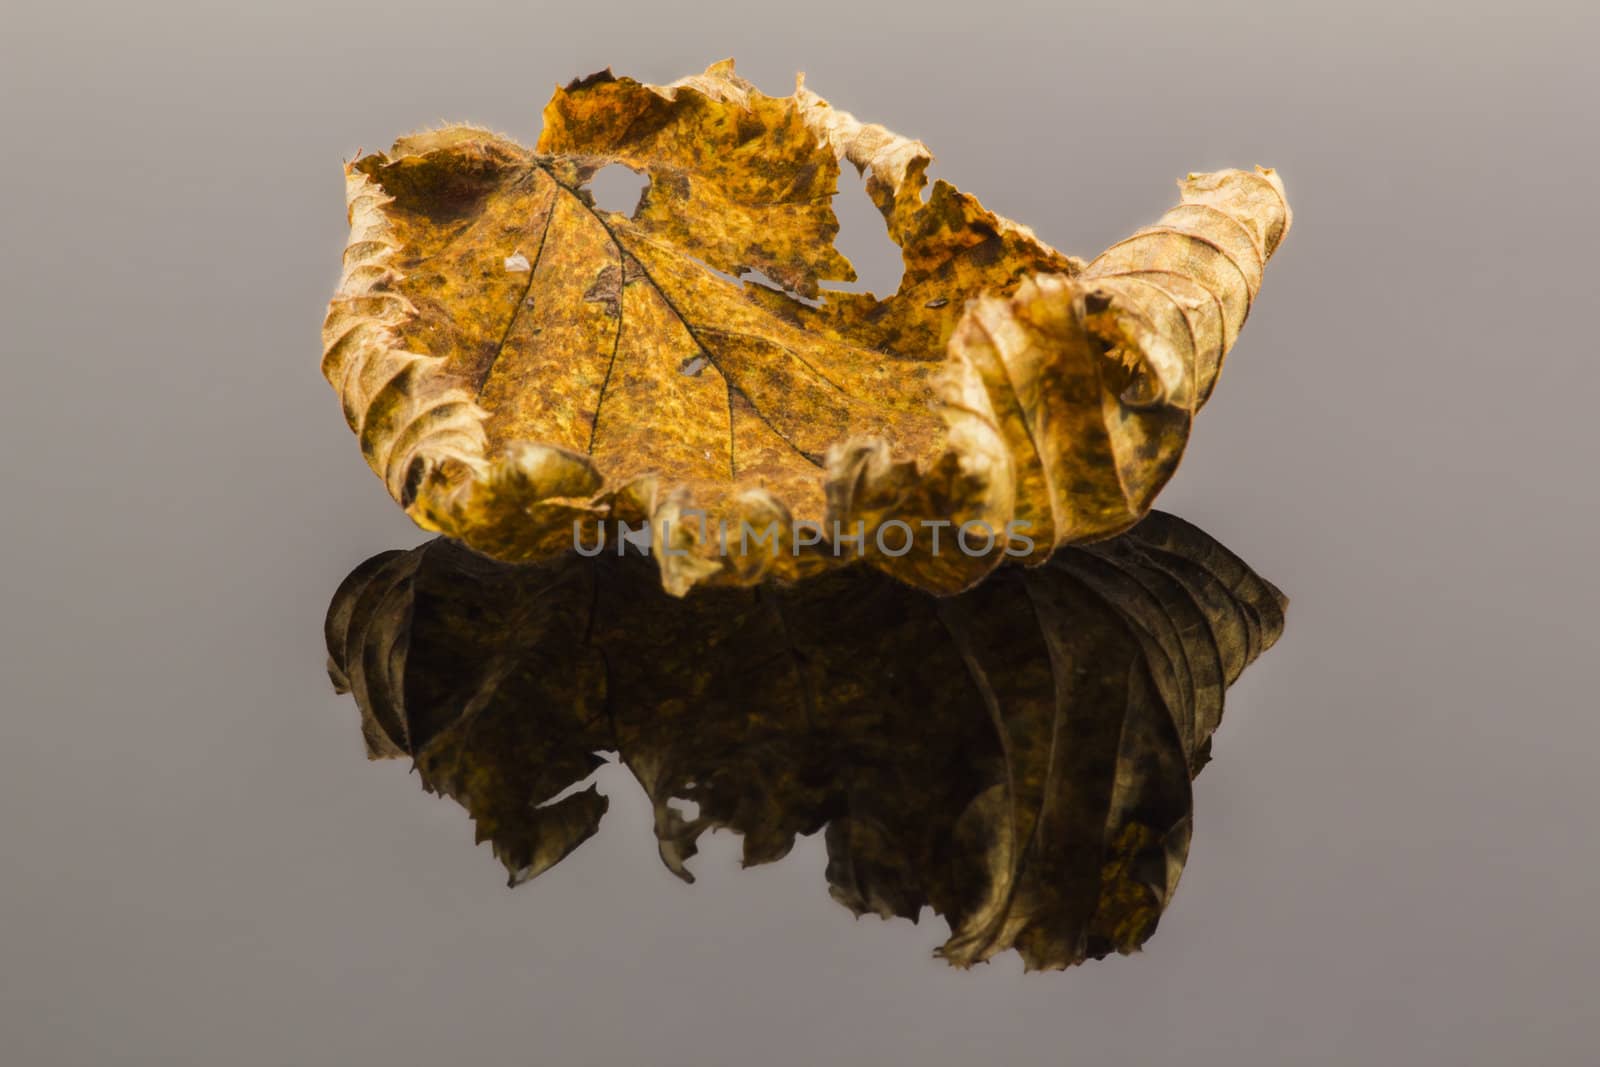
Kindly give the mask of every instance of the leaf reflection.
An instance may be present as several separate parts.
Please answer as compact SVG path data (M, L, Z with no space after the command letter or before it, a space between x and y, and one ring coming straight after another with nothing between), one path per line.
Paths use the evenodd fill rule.
M569 792L616 750L652 800L662 861L685 881L699 835L716 827L739 832L747 864L782 858L798 834L825 833L831 895L856 913L911 917L931 906L952 928L940 955L962 967L1014 948L1030 968L1057 968L1139 947L1152 933L1179 880L1190 838L1193 776L1208 759L1226 687L1282 633L1284 596L1206 534L1177 518L1155 512L1130 532L1105 542L1063 550L1040 568L1004 567L973 591L933 598L865 567L843 569L791 586L699 590L683 600L662 593L657 567L640 556L565 557L524 567L497 563L443 539L368 559L341 584L327 613L329 671L338 689L354 694L372 758L412 758L425 787L462 803L517 885L548 869L595 832L608 805L593 785Z

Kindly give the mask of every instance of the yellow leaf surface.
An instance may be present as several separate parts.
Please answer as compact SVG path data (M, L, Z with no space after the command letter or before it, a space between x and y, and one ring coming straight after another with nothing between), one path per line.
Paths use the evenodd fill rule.
M942 594L969 587L1009 554L1040 563L1058 546L1113 536L1142 517L1173 470L1291 216L1271 170L1190 175L1177 208L1085 265L941 180L928 184L926 147L835 109L801 84L784 98L760 94L725 62L664 88L599 73L556 91L534 150L473 126L418 133L345 168L351 230L343 274L325 323L323 368L371 465L416 522L502 560L530 562L645 522L667 590L796 578L863 558L905 581ZM855 275L832 241L839 227L831 206L843 161L859 168L905 263L898 291L886 297L824 290ZM610 163L643 173L650 184L632 215L599 209L586 185Z

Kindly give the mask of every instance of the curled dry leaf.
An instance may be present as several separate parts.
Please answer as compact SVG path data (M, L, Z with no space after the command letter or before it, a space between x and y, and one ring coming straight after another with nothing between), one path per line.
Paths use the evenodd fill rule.
M760 94L725 62L664 88L599 73L556 91L535 150L479 128L454 127L412 135L345 168L351 230L342 277L325 321L323 368L371 465L416 522L505 561L542 560L611 525L649 522L665 588L681 594L697 583L740 585L817 573L853 557L838 542L859 536L876 566L925 589L946 594L968 587L999 563L1003 552L940 553L940 524L1024 531L1033 563L1063 545L1105 538L1137 522L1171 473L1291 218L1279 180L1269 169L1190 175L1177 208L1085 265L946 183L925 178L931 155L923 145L834 109L803 85L784 98ZM860 170L903 259L904 276L892 296L823 291L823 284L855 277L832 241L839 227L831 206L843 160ZM650 184L631 216L599 209L585 185L609 163L645 174Z
M1039 568L1003 567L973 591L940 599L864 567L838 571L786 587L710 589L680 600L661 590L654 565L639 555L566 556L521 566L496 563L445 539L368 560L342 584L327 614L330 672L338 688L354 692L371 756L412 758L425 787L460 801L517 884L542 872L595 832L608 803L586 779L607 751L618 752L653 801L661 859L685 880L699 835L720 826L740 833L747 865L786 855L796 836L824 830L833 897L857 912L914 918L930 905L952 929L940 955L963 967L1014 947L1031 968L1054 968L1141 946L1174 892L1188 850L1192 776L1207 759L1228 684L1282 632L1284 597L1204 532L1158 511L1118 538L1064 550Z

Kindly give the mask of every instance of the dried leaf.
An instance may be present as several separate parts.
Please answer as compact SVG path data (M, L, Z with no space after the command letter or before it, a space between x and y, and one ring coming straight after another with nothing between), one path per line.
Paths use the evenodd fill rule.
M556 91L535 151L480 128L454 127L412 135L345 168L351 230L343 274L325 323L323 368L371 465L416 521L504 561L547 559L606 522L648 523L665 588L680 595L696 583L743 585L816 573L861 555L903 580L944 594L966 588L999 563L1008 547L1038 563L1059 546L1104 538L1137 522L1172 472L1291 216L1273 171L1190 175L1175 209L1085 266L941 180L928 185L926 147L836 110L801 84L786 98L761 95L725 62L665 88L599 73ZM831 206L842 159L860 169L904 260L904 278L890 297L823 291L823 284L855 277L831 242L839 227ZM609 163L643 172L651 182L632 216L598 209L585 184ZM1001 533L986 552L938 551L938 534L965 525Z
M1172 896L1186 856L1191 822L1190 779L1208 757L1227 685L1281 633L1284 598L1203 532L1158 511L1117 539L1062 551L1040 568L1003 567L977 589L949 598L930 596L862 567L787 586L707 590L683 600L661 591L653 564L637 554L562 558L521 566L494 563L445 539L367 561L338 590L328 614L330 670L338 686L354 691L372 757L411 756L426 787L458 799L517 883L546 869L596 830L607 802L585 781L604 751L617 751L653 800L661 859L683 879L701 833L722 826L741 833L747 865L786 855L796 835L826 830L830 891L855 912L914 918L930 905L952 928L941 955L962 967L1015 947L1030 967L1060 967L1143 944Z

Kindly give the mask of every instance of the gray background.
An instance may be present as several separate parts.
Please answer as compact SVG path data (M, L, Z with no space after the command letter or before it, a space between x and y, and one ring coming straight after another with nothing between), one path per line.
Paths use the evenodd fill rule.
M1595 829L1594 477L1597 22L1573 5L1201 5L830 4L275 3L247 11L167 2L7 5L1 47L4 374L0 395L0 678L0 1057L8 1064L972 1064L1578 1064L1593 1055L1600 862ZM1262 162L1283 172L1298 219L1163 507L1202 524L1294 596L1287 638L1235 688L1214 763L1197 785L1198 829L1182 890L1145 953L1060 974L1024 975L1013 957L961 974L927 958L944 926L857 920L827 899L817 839L776 866L740 873L726 835L697 860L700 885L680 886L656 862L643 795L613 766L600 776L614 803L602 834L540 881L513 892L457 807L424 795L403 765L364 763L353 707L325 684L319 620L336 582L362 557L421 540L366 469L317 370L319 325L345 239L339 161L425 123L468 118L533 140L552 84L600 68L666 81L728 54L768 92L786 92L797 69L836 104L928 142L940 173L1068 250L1088 255L1167 208L1185 171ZM858 191L849 189L844 247L880 280L892 262Z

